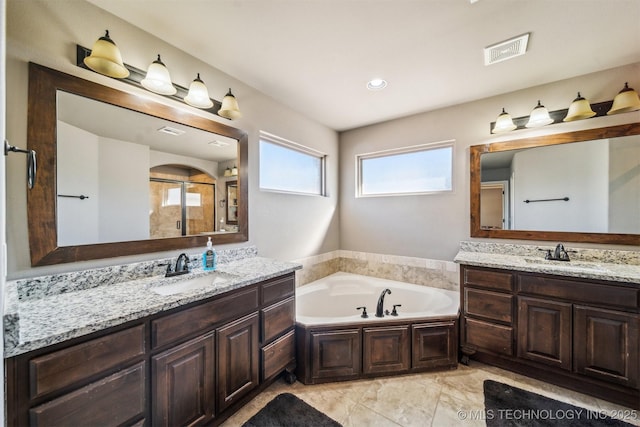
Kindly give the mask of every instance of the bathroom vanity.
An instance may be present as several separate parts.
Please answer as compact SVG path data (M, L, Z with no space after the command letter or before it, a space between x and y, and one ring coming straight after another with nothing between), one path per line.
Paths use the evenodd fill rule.
M100 287L16 302L19 318L12 326L23 329L15 335L21 338L7 347L7 425L217 425L270 384L284 370L292 372L295 367L295 271L299 265L254 257L222 265L217 273L224 274L227 280L221 285L165 295L148 279ZM88 303L96 306L91 314L73 318L74 306ZM48 327L48 323L75 324L69 327ZM35 306L40 312L40 316L29 312ZM68 301L60 306L61 297Z
M531 254L504 255L508 250L486 253L476 247L464 245L455 260L460 263L461 303L462 308L460 346L464 361L471 358L637 409L640 404L640 265L597 261L546 261L534 246Z

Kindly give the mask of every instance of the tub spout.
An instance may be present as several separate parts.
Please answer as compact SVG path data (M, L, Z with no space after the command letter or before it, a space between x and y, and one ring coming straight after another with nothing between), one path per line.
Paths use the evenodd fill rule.
M378 300L377 306L376 308L376 312L375 316L378 317L383 317L384 315L384 308L383 310L384 303L384 299L386 294L391 294L391 290L387 288L387 289L383 290Z

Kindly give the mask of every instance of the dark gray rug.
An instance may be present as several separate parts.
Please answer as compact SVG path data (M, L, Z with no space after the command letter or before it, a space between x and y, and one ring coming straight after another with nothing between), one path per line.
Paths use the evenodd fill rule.
M487 427L537 426L588 427L613 426L619 427L632 425L614 418L609 417L606 412L593 411L565 403L495 381L485 380L484 385L485 413ZM629 410L620 412L619 417L638 417L638 411Z
M326 415L322 413L290 393L284 393L277 396L243 425L243 427L342 427L341 425Z

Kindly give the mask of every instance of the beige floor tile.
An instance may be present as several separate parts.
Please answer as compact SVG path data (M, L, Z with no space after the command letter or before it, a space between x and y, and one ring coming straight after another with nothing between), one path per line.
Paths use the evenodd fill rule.
M521 375L472 361L471 366L459 365L459 369L453 370L306 386L299 382L290 385L282 380L277 381L225 422L223 427L236 427L240 426L280 393L292 393L346 427L383 427L387 426L420 427L461 426L466 427L485 426L483 382L487 378L591 410L600 411L609 416L620 418L633 425L640 426L640 415L630 409Z

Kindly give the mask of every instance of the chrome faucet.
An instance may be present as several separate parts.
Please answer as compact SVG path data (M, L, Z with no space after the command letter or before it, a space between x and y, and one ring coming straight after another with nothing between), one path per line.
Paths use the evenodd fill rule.
M383 317L384 315L384 308L383 310L384 303L384 299L386 294L391 294L391 290L387 288L383 290L379 297L376 309L376 313L375 316L378 317Z

